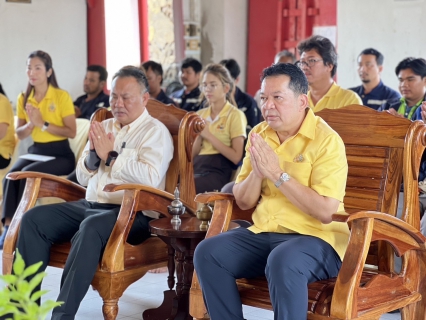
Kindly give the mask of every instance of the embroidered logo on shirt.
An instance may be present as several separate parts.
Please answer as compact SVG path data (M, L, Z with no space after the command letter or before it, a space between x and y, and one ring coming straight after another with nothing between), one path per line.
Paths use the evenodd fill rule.
M104 102L101 102L97 104L96 107L104 107Z
M54 104L51 104L49 107L49 111L51 112L55 112L56 108Z
M304 160L304 158L302 154L300 154L296 156L293 160L293 162L303 162Z

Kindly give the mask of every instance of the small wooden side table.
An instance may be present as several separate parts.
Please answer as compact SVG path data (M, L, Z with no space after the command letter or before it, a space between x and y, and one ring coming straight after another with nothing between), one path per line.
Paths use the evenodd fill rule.
M151 233L155 234L175 250L175 259L177 280L176 287L176 296L173 298L172 305L166 301L159 307L155 309L151 309L143 311L143 319L167 320L193 320L189 313L189 294L192 278L194 268L193 263L193 257L196 246L205 238L206 230L200 230L201 221L194 217L189 217L181 216L182 221L179 227L174 227L171 223L171 218L163 218L150 221ZM169 314L168 318L164 318L164 314Z

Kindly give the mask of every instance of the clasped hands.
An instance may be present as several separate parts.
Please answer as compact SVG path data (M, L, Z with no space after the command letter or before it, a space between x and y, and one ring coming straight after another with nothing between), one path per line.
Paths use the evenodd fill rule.
M90 126L89 137L90 146L90 150L95 150L97 155L101 160L106 161L108 157L109 152L114 150L114 144L115 138L112 133L106 133L101 122L93 121Z
M421 109L421 117L424 122L426 122L426 101L423 101L420 107Z
M250 153L250 158L253 172L257 177L262 178L266 178L274 182L277 180L283 171L280 167L278 155L274 151L259 134L255 133L250 133L249 137L251 144L248 150Z
M419 108L421 108L421 121L422 119L425 123L426 121L426 101L423 101ZM391 114L402 118L404 118L404 115L398 113L397 110L393 109L388 109L390 110L386 110Z
M27 103L25 107L27 113L31 124L37 127L42 128L44 124L44 121L41 114L40 110L29 103Z

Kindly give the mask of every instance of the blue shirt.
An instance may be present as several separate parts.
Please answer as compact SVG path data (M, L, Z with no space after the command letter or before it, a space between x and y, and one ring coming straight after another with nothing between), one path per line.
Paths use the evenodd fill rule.
M350 89L358 94L362 98L363 105L367 106L376 110L383 104L390 100L398 99L401 97L399 93L391 88L384 85L382 81L369 93L367 94L364 93L364 88L362 85L357 87L351 88Z
M173 100L180 108L185 110L189 112L190 111L196 111L200 109L200 103L199 98L201 94L199 87L197 87L187 94L185 94L185 87L180 90L173 92L170 96Z
M420 101L414 106L409 107L406 105L405 98L402 97L402 98L389 101L383 104L378 110L379 111L383 111L387 110L392 109L396 110L398 113L403 114L405 118L407 118L412 121L417 120L422 120L421 114L421 110L420 106L423 101L426 101L426 94L423 99L423 100ZM403 107L404 109L404 113L400 112ZM411 113L413 107L414 111L412 112Z

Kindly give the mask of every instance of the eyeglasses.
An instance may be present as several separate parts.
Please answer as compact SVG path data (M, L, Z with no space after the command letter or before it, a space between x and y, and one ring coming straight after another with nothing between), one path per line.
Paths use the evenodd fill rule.
M203 83L202 85L201 83L201 87L202 91L215 91L216 89L219 85L217 84L207 84Z
M301 61L296 62L296 66L300 67L298 68L307 67L313 67L317 62L322 61L324 60L320 59L308 59L307 61L299 60Z

